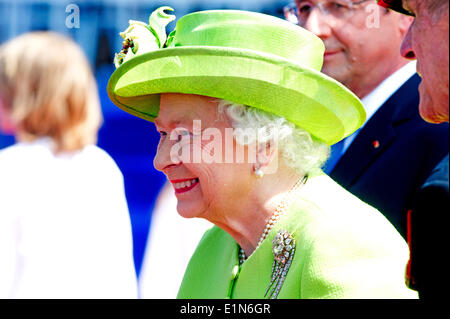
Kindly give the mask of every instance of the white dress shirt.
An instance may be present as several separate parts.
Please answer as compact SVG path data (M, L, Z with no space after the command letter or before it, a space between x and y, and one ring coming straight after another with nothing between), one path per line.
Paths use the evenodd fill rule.
M137 285L133 260L131 227L123 185L123 177L117 166L107 153L95 146L88 146L79 152L62 154L57 156L51 151L52 143L50 139L40 139L32 143L20 143L0 151L0 298L137 298Z

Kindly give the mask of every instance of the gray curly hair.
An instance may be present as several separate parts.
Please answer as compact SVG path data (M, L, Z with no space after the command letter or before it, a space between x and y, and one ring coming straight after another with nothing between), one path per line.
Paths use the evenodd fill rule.
M318 171L323 165L328 158L330 153L330 147L326 144L312 137L309 132L296 126L282 117L277 116L252 107L223 100L218 100L218 108L219 114L226 114L231 122L233 128L235 141L241 145L249 145L253 143L260 145L265 144L269 142L276 141L282 158L287 166L295 170L300 174L310 174ZM248 131L257 132L257 134L248 134Z

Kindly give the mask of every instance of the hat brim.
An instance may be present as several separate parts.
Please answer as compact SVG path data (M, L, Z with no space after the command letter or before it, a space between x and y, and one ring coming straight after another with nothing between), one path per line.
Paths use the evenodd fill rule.
M143 119L152 121L158 116L161 93L179 93L209 96L251 106L280 116L311 133L316 138L330 145L351 134L365 122L365 111L359 99L343 85L331 78L315 70L292 63L279 57L250 50L216 47L191 47L168 48L142 54L124 63L112 74L107 87L108 94L113 103L125 111Z

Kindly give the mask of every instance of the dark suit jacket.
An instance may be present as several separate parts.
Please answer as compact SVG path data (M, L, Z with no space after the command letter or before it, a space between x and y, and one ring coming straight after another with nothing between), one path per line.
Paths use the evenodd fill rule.
M349 191L382 212L406 239L407 211L412 208L415 195L435 167L449 151L449 130L448 123L436 125L427 123L421 118L418 110L419 100L418 86L421 78L415 74L382 105L361 130L350 146L330 173L331 177Z
M444 236L448 233L448 224L444 222L448 213L450 200L449 189L449 155L447 155L434 170L420 190L416 198L415 206L411 212L409 240L411 253L410 257L409 272L410 287L419 291L419 298L433 298L440 296L438 291L437 286L442 284L442 273L447 271L448 265L440 259L442 252L442 248L447 240Z

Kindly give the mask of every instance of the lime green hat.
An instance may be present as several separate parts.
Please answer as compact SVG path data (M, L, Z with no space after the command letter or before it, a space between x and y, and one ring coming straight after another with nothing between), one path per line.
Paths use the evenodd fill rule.
M149 24L137 21L130 21L130 27L120 35L125 39L122 51L116 55L115 62L117 68L110 78L107 89L110 98L114 104L127 112L152 122L158 115L161 93L179 93L209 96L251 106L282 117L307 131L316 138L330 145L336 143L356 130L365 122L365 111L359 99L340 83L320 72L323 61L324 45L320 39L308 31L284 20L264 14L234 10L214 10L191 13L179 19L175 29L167 38L164 27L176 18L163 12L174 9L162 7L151 14Z

